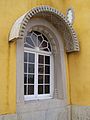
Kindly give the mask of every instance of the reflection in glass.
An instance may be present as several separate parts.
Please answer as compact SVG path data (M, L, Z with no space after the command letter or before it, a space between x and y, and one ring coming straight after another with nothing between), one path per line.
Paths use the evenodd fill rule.
M34 73L34 64L28 64L28 73Z
M45 74L50 74L50 66L45 66Z
M24 95L28 94L26 93L27 91L27 85L24 85Z
M34 84L34 75L29 74L28 77L28 83L30 84Z
M42 64L44 63L44 56L43 55L39 55L39 59L38 62Z
M45 91L46 95L48 93L50 93L50 85L45 85Z
M31 37L26 37L26 43L27 43L32 46L34 47L34 45L32 41Z
M29 61L27 62L31 62L34 63L35 61L35 54L31 53L29 53Z
M44 66L43 65L39 65L38 68L38 72L39 74L43 74L44 72Z
M45 82L46 84L50 84L50 75L45 75Z
M34 85L28 85L28 95L30 95L34 94Z
M28 53L24 52L24 62L27 62L27 54Z
M50 56L45 56L45 64L50 64Z
M24 74L24 84L28 83L27 82L27 74Z
M38 94L43 94L43 85L38 85Z
M43 84L43 75L38 75L38 84Z
M27 73L27 65L28 64L24 63L24 72Z

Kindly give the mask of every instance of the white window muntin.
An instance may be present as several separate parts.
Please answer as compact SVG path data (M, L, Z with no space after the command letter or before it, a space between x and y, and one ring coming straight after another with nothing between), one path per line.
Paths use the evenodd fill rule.
M52 56L51 52L48 52L35 49L32 49L24 47L24 52L31 53L35 54L35 67L34 71L35 69L34 74L35 74L34 77L35 77L34 80L35 80L34 87L34 95L24 95L24 99L26 100L41 99L48 99L53 97L54 83L52 82L54 82L53 78L54 80L53 71L53 54ZM45 56L50 56L50 93L48 94L38 94L38 56L40 55L45 55L43 56L47 55Z

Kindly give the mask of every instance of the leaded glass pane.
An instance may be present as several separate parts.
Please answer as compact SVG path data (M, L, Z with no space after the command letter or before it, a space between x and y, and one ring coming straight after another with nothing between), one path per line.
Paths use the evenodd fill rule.
M50 52L51 50L50 44L45 36L41 33L37 31L31 31L33 32L29 32L25 38L24 47L33 48L31 49L36 49L38 46L39 50Z

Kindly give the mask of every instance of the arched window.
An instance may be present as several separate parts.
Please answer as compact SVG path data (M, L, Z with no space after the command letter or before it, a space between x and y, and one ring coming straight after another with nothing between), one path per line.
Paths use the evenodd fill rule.
M14 24L10 33L9 40L10 41L17 40L16 44L17 44L16 60L17 64L16 63L17 71L16 69L17 81L16 79L17 85L16 83L17 91L17 111L19 119L28 120L33 119L36 115L36 119L49 120L62 119L61 116L62 118L61 112L63 114L64 119L67 119L67 111L64 109L67 109L67 105L66 82L66 66L65 61L66 63L65 55L66 57L66 52L70 52L79 51L79 46L77 38L75 33L71 25L68 21L64 15L55 9L50 7L51 6L41 6L34 8L19 18ZM47 100L37 100L39 99L49 99ZM62 108L64 108L62 112ZM29 100L28 102L26 101Z
M53 57L50 43L49 42L47 37L46 39L46 36L41 33L37 31L30 31L32 32L27 32L27 34L24 41L24 96L25 100L36 99L40 99L51 98L52 96L53 91L52 90L52 86L53 76L52 78L53 70L53 64L52 60L53 62Z

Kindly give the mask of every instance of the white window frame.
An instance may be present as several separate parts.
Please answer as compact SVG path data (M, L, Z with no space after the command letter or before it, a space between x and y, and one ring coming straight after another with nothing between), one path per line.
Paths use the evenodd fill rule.
M34 95L24 95L24 100L26 101L31 100L44 99L48 99L53 98L53 94L54 90L53 92L54 88L54 68L53 67L54 65L52 52L48 52L40 50L28 48L26 47L24 47L24 52L31 53L35 54L35 69L34 76L35 74L34 78L35 76L34 81L35 79L34 88ZM50 93L48 94L43 94L39 95L38 92L38 55L50 56Z

